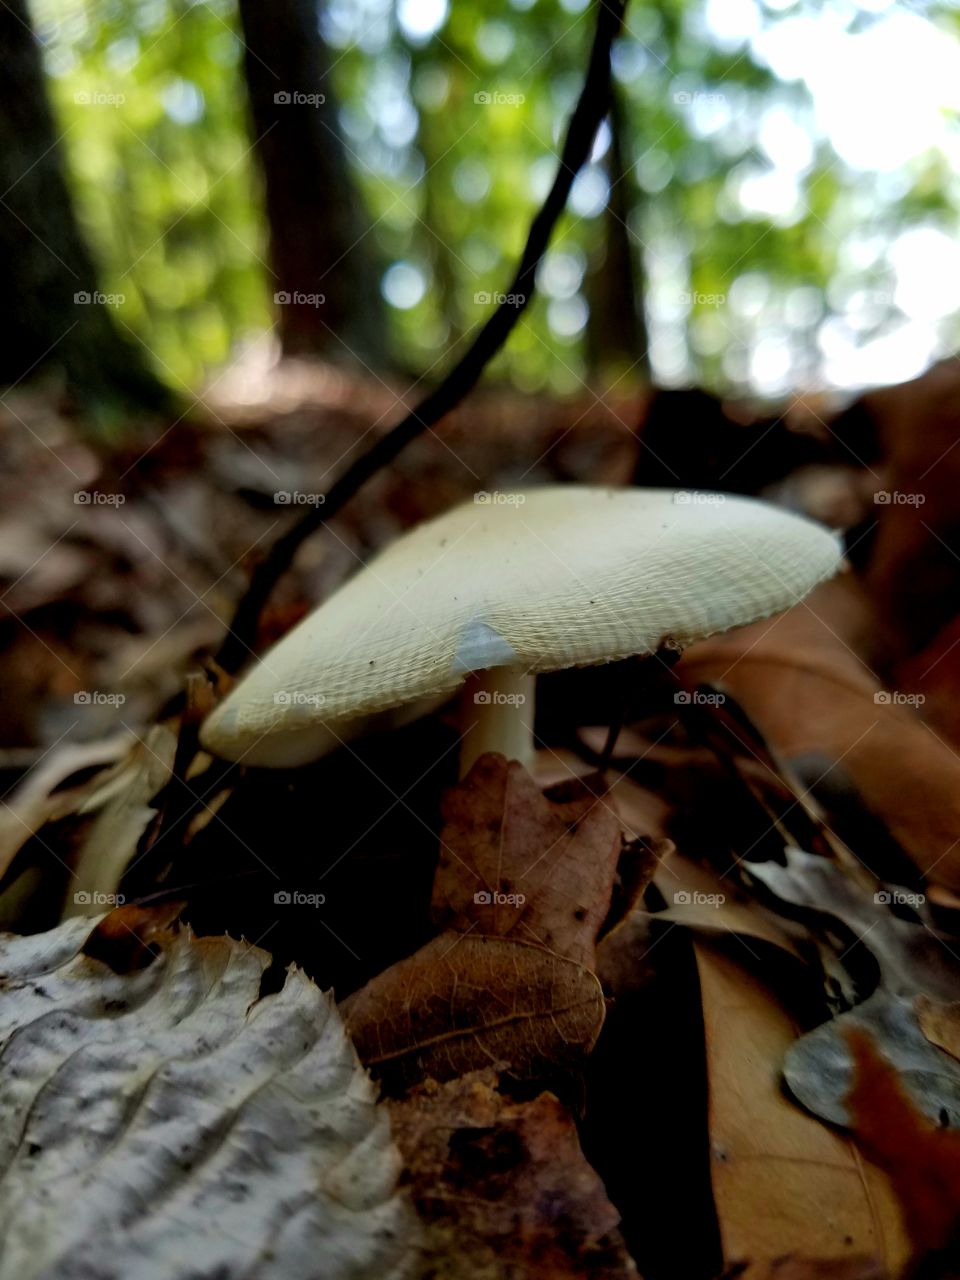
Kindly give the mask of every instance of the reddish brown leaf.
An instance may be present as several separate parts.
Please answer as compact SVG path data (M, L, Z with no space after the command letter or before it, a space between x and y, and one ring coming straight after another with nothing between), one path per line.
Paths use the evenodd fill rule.
M709 1085L712 1180L726 1263L746 1264L740 1274L751 1280L780 1275L771 1265L792 1258L864 1267L870 1259L880 1259L894 1275L908 1252L889 1185L881 1170L866 1166L851 1143L799 1108L784 1095L780 1082L782 1056L796 1035L796 1025L773 993L758 979L713 946L695 944L702 991Z
M424 1224L423 1272L439 1280L492 1280L505 1276L559 1280L627 1280L638 1275L617 1231L618 1214L608 1200L602 1182L583 1157L572 1118L552 1094L545 1093L529 1102L513 1103L495 1091L495 1072L486 1070L443 1085L430 1080L401 1102L389 1102L395 1140L405 1159L414 1204Z
M906 1224L919 1256L956 1243L960 1226L960 1132L939 1128L916 1111L906 1095L895 1070L877 1050L869 1036L858 1028L848 1032L857 1072L848 1102L857 1139L872 1161L887 1171L904 1212Z
M533 942L584 966L593 964L595 939L608 909L621 843L621 822L609 799L586 792L570 803L554 803L546 798L529 773L517 762L507 763L501 755L481 756L465 779L445 795L443 806L444 826L431 912L436 923L463 933L475 930L490 936Z

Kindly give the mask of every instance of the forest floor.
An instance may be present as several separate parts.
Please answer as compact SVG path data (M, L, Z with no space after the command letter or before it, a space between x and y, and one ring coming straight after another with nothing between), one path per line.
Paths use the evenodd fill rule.
M405 405L402 391L328 367L291 363L256 385L237 374L156 439L93 446L48 391L21 391L0 412L0 664L0 922L17 934L54 928L91 865L121 891L127 931L169 949L170 909L198 934L243 939L335 991L347 1029L386 1097L425 1275L798 1279L960 1275L960 665L959 372L948 362L911 384L873 393L845 414L814 399L766 419L697 395L560 401L488 391L419 439L304 546L260 621L259 652L403 530L479 492L562 482L740 490L847 529L851 569L784 614L691 647L674 667L624 662L540 679L535 779L490 757L458 785L450 708L365 740L299 771L231 769L196 751L197 721L230 681L211 661L254 562ZM437 860L438 840L482 875L487 855L463 830L465 812L498 832L500 871L524 858L519 832L575 831L552 870L583 905L585 921L518 970L516 922L485 922L483 955L466 936L457 869ZM452 1000L437 972L489 1002L520 972L526 989L556 992L572 963L597 986L568 1027L550 1003L498 1040L473 1006L458 1013L473 1029L450 1063L396 1024L392 1010ZM555 904L548 876L520 914L529 933L546 928ZM327 903L275 908L276 884ZM607 759L608 726L623 722Z

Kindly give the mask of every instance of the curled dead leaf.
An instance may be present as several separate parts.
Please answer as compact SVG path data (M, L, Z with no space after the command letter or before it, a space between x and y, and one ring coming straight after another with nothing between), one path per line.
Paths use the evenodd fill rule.
M91 922L77 918L44 935L0 936L0 1099L6 1122L0 1140L0 1280L126 1280L131 1276L178 1280L188 1274L237 1279L315 1280L320 1256L325 1278L396 1280L412 1275L416 1254L415 1222L395 1188L400 1163L385 1111L376 1106L373 1086L356 1059L333 1002L299 971L290 969L281 991L259 998L268 954L225 937L196 939L187 931L173 934L162 917L153 931L142 918L138 928L162 944L151 964L123 974L81 950Z

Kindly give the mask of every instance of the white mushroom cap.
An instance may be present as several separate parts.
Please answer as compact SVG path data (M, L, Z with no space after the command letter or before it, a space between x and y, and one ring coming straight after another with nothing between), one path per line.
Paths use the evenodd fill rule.
M320 757L377 712L452 693L470 672L496 667L542 672L653 653L668 635L684 645L783 611L840 568L843 553L837 538L822 527L757 500L735 497L630 488L613 490L571 485L481 496L405 533L269 650L206 721L201 736L204 746L216 755L254 765L294 766Z

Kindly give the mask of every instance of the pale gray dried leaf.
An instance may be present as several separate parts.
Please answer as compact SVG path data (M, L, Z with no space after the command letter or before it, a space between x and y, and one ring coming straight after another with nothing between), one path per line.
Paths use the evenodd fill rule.
M850 1124L846 1100L855 1080L850 1031L864 1028L885 1058L895 1067L915 1106L935 1123L960 1124L960 1063L928 1041L919 1023L920 999L955 1000L960 992L960 962L954 941L932 928L921 898L901 890L880 887L872 894L828 859L787 847L787 865L752 864L748 872L781 901L809 916L813 928L832 944L841 965L852 950L851 935L875 957L880 973L879 987L864 1001L801 1037L786 1052L783 1077L798 1100L811 1111L834 1124ZM914 909L916 919L901 918L890 908L897 898Z
M130 735L125 732L93 744L63 743L46 753L22 780L0 809L0 876L5 873L22 847L46 822L63 817L77 810L82 798L77 788L57 789L73 774L94 765L106 766L128 751Z
M169 936L159 955L146 969L123 975L81 952L91 921L75 919L42 936L0 938L0 1157L0 1280L114 1280L251 1279L262 1280L399 1280L413 1270L413 1218L395 1186L400 1164L386 1113L375 1105L374 1087L356 1059L332 999L297 970L289 970L281 992L258 999L268 954L227 938L195 939L187 932Z
M788 846L786 867L770 862L749 864L749 875L759 881L780 900L804 911L839 920L847 929L835 935L841 952L851 947L848 931L873 954L880 968L882 987L892 993L921 993L945 1000L956 1000L960 991L960 958L955 941L932 928L920 897L895 887L887 889L878 883L874 894L868 893L828 859ZM890 907L896 899L913 908L920 920L901 919Z
M813 1113L836 1124L852 1124L846 1101L854 1084L854 1063L849 1031L863 1028L897 1072L915 1107L936 1124L960 1128L960 1064L948 1054L930 1043L918 1025L916 1000L879 991L856 1008L800 1037L788 1050L784 1062L784 1076L795 1097Z
M68 886L63 917L95 915L103 911L104 895L115 895L125 871L136 853L140 840L156 813L151 803L171 778L177 743L176 735L164 725L154 725L143 740L137 740L120 769L112 773L87 799L80 811L98 813L77 855L74 875Z

